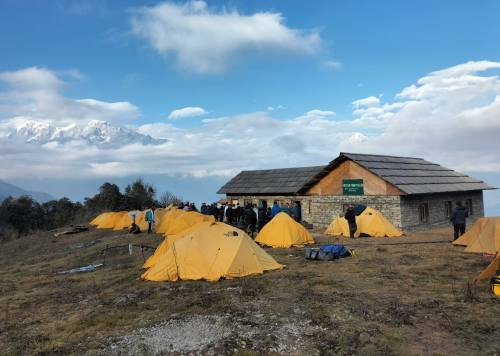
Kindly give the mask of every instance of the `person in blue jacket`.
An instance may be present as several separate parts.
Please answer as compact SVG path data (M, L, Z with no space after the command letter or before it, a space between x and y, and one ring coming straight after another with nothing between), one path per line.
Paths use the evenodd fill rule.
M277 214L281 212L281 208L279 204L275 201L273 204L273 206L271 210L271 218L272 218L277 215Z
M153 206L152 208L146 211L145 219L148 223L148 233L149 235L152 231L152 227L154 223L154 212L155 208Z

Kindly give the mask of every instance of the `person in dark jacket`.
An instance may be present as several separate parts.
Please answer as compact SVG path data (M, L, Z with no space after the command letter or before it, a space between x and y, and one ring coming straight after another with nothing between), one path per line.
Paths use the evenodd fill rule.
M258 230L260 231L264 226L267 222L267 209L262 205L261 205L258 210Z
M354 235L357 229L356 218L352 205L350 205L347 210L344 216L345 219L347 220L349 227L350 238L353 239L354 237Z
M296 201L292 210L292 216L295 220L296 221L300 223L301 221L301 209L298 203Z
M450 222L452 222L454 227L454 240L458 239L458 237L459 237L465 233L466 227L466 219L468 216L468 210L467 208L462 206L462 204L459 200L455 209L450 219Z
M257 221L257 217L252 207L249 203L244 210L244 223L245 229L253 239L254 234L256 226Z
M225 215L226 220L227 224L232 225L233 225L234 216L234 212L235 210L231 204L229 204L226 210Z

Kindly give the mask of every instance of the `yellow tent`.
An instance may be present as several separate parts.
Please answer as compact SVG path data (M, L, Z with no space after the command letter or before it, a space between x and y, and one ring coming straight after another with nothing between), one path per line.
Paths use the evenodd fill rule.
M213 222L202 222L192 229L181 238L173 243L171 247L157 260L155 264L142 275L143 280L155 281L197 280L202 279L214 281L224 278L233 278L262 273L269 270L280 269L284 267L279 264L268 254L262 249L243 231L223 223Z
M130 227L132 223L132 219L129 215L128 212L124 212L119 214L121 215L116 219L115 224L113 228L113 230L121 230Z
M500 217L488 217L482 228L477 235L475 239L470 239L472 240L467 246L464 251L467 252L485 253L494 254L500 251Z
M198 229L198 225L195 225L187 230L180 234L174 235L168 235L158 246L153 254L144 262L143 268L151 268L167 251L173 244L176 241L182 238L187 234L191 233L193 230Z
M97 227L97 228L102 229L111 229L115 227L119 221L120 220L122 219L124 214L127 214L126 210L121 212L113 212L109 214L101 221Z
M103 213L102 213L93 219L90 223L92 225L97 226L104 222L110 215L110 214L114 214L110 212L105 212Z
M148 228L148 223L149 222L145 221L145 211L141 211L136 217L136 222L135 220L136 225L138 225L141 231L146 231Z
M305 227L298 223L287 214L283 212L278 214L269 222L265 225L256 237L255 241L262 244L276 248L288 248L292 246L301 246L314 243L314 240L311 234L307 231Z
M163 214L162 215L158 223L157 224L155 231L157 233L165 233L168 227L181 215L187 213L184 211L176 208L172 208L172 209Z
M490 265L477 276L474 281L477 283L490 278L496 276L498 272L496 271L500 271L500 253L499 253L490 264Z
M454 245L467 246L477 238L482 230L486 224L488 220L489 219L484 217L476 220L476 221L473 225L469 227L465 233L456 240L452 242Z
M358 237L362 234L364 234L375 237L398 237L402 236L402 232L394 227L379 211L368 206L360 215L356 217L357 230L354 237ZM349 229L347 221L344 217L336 216L333 220L325 232L325 234L337 236L344 236L349 237Z
M191 227L202 222L214 222L215 220L212 215L204 215L197 212L187 212L181 211L182 213L171 219L171 223L168 223L164 232L165 235L173 235L181 233Z

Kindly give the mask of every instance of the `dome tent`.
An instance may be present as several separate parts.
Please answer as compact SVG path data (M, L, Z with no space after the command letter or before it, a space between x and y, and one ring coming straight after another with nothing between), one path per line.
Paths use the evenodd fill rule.
M215 222L202 222L188 231L171 246L142 276L143 280L154 281L203 280L216 281L222 278L234 278L263 273L264 271L280 269L284 267L279 264L261 248L243 231L223 223Z
M486 224L488 220L488 218L483 217L478 219L477 219L472 226L468 227L466 232L456 240L452 242L454 245L467 246L476 239Z
M500 253L498 253L491 263L474 279L475 283L477 283L488 279L495 276L498 272L496 271L500 271Z
M132 219L128 213L129 212L126 212L122 214L117 218L113 227L113 230L121 230L130 227L132 223Z
M398 237L402 236L402 232L394 227L379 211L368 206L360 215L356 217L357 230L354 237L358 237L362 234L374 237ZM343 236L350 237L349 228L346 218L336 216L331 223L325 232L326 235Z
M480 231L477 232L477 235L472 237L470 242L465 249L464 252L480 253L484 253L495 254L500 251L500 217L488 217L484 223Z
M92 225L97 226L101 224L114 213L110 212L105 212L103 213L102 213L93 219L89 224Z
M275 216L272 220L265 225L256 237L255 241L264 245L270 246L274 248L288 248L292 246L301 246L314 243L314 240L312 236L305 227L298 223L287 214L282 212Z
M160 233L164 234L167 230L169 226L173 224L173 223L177 218L183 214L184 214L188 213L180 209L174 208L173 208L164 213L163 213L155 229L156 233Z
M112 212L106 215L102 220L97 227L97 228L102 229L113 229L120 221L128 213L125 211L121 211L119 212Z
M170 223L167 223L164 232L165 236L174 235L181 233L185 231L191 227L196 225L202 222L215 222L214 216L210 215L204 215L197 212L190 211L186 212L181 210L181 214L171 218Z

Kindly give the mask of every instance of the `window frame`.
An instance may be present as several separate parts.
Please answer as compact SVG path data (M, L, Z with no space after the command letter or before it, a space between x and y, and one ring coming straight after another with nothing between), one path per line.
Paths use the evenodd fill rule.
M429 223L429 206L428 202L424 202L426 203L420 203L419 206L419 221L422 223Z
M452 201L446 201L444 202L445 206L445 217L450 219L453 213L453 205Z
M473 208L473 200L471 199L466 199L466 206L468 210L468 214L471 215L475 214L474 213Z

